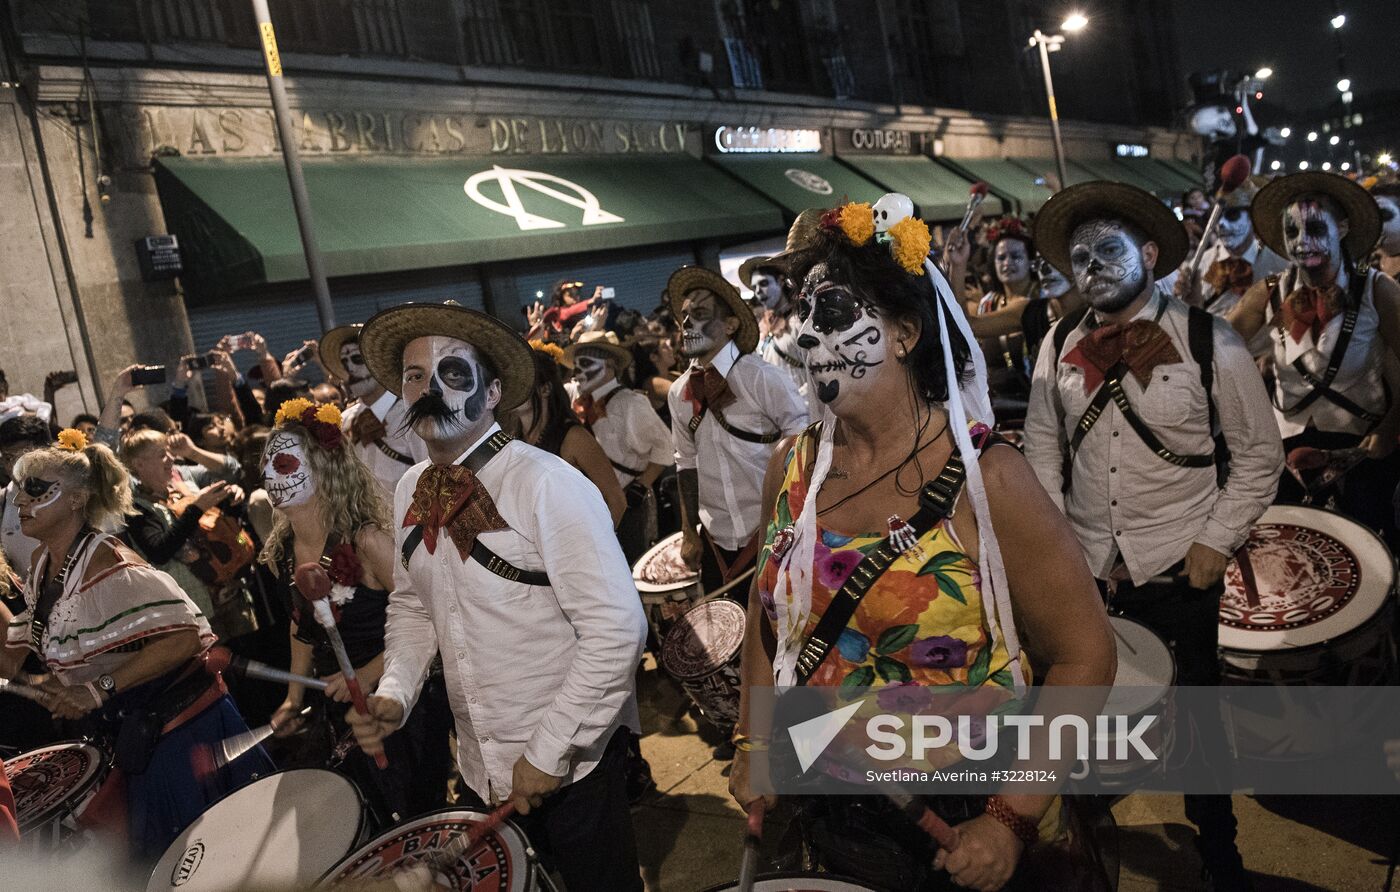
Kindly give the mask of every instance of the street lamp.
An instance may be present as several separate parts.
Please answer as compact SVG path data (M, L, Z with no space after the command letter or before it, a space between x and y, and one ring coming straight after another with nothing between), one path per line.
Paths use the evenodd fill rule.
M1342 93L1345 93L1351 90L1351 82L1349 78L1343 78L1338 80L1336 84L1337 90Z
M1255 78L1259 80L1266 80L1274 73L1270 67L1265 66L1258 69L1255 73Z
M1349 171L1351 167L1350 162L1342 162L1340 165L1340 169L1343 171Z
M1345 14L1339 13L1330 20L1332 26L1334 30L1338 30L1342 28L1347 20Z
M1281 169L1283 165L1281 161L1276 159L1272 161L1270 165L1270 169L1276 171Z
M1280 129L1279 133L1281 137L1286 139L1291 137L1292 132L1290 127L1286 126Z
M1388 152L1383 152L1377 156L1377 161L1380 166L1389 166L1391 162L1392 158L1391 154Z
M1330 145L1335 146L1340 143L1340 136L1335 134L1330 137L1329 142Z
M1306 137L1307 141L1314 142L1318 139L1318 135L1316 131L1309 131Z
M1330 162L1323 162L1320 168L1324 171L1330 171L1332 166Z
M1305 160L1299 161L1298 166L1299 170L1307 170L1309 166L1309 162Z
M1029 46L1038 47L1047 96L1060 188L1065 188L1068 179L1067 168L1062 141L1049 59L1049 53L1060 50L1065 40L1063 34L1047 35L1037 28L1029 40ZM1071 33L1078 32L1087 26L1088 20L1082 13L1073 12L1061 24L1062 30Z

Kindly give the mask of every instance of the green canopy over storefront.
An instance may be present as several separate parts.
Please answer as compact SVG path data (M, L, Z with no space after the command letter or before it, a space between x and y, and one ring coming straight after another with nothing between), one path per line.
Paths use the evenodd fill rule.
M845 201L873 203L888 190L872 182L831 157L815 154L712 155L712 161L795 215L808 208L830 208Z
M1009 159L971 158L952 158L942 157L940 161L962 175L973 179L987 182L992 192L1019 205L1020 211L1026 213L1038 210L1053 194L1048 184L1036 182L1039 175Z
M659 155L432 159L308 159L304 166L317 237L329 276L348 276L499 261L775 231L784 227L780 212L739 183L692 157ZM163 158L156 163L156 181L169 229L180 238L187 275L206 293L225 293L261 283L302 280L308 276L282 161Z
M921 218L929 222L960 220L965 210L973 181L921 155L888 156L868 155L843 156L841 160L887 191L905 194L912 199ZM984 214L1001 215L1003 207L1001 200L992 194L983 203Z
M1090 160L1078 158L1077 163L1095 173L1097 179L1119 182L1135 186L1156 195L1163 196L1172 191L1169 187L1150 177L1137 164L1122 164L1113 159L1106 158Z

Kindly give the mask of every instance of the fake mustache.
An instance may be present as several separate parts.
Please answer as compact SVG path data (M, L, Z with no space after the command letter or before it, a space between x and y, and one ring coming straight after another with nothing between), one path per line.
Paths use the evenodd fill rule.
M455 420L459 413L457 409L450 407L440 395L430 392L423 395L409 407L406 413L405 426L411 428L420 420L433 420L445 423Z

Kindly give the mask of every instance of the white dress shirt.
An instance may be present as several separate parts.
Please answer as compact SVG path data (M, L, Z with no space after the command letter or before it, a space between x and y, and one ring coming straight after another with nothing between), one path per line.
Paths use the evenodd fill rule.
M1079 366L1060 361L1090 330L1090 314L1066 339L1063 351L1056 356L1053 335L1044 338L1036 367L1024 433L1025 455L1054 501L1060 503L1084 547L1089 566L1099 578L1108 578L1120 557L1138 585L1183 559L1193 542L1230 555L1244 542L1253 524L1273 500L1283 465L1282 445L1259 373L1242 341L1222 318L1214 318L1214 397L1221 427L1232 456L1225 488L1216 488L1216 467L1177 467L1148 449L1111 400L1081 443L1072 471L1072 488L1062 496L1062 463L1070 438L1094 394L1085 393L1084 372ZM1146 389L1130 374L1121 382L1131 406L1166 448L1180 455L1214 453L1207 401L1188 343L1188 307L1179 300L1156 291L1136 319L1157 319L1184 361L1156 366Z
M670 432L645 395L638 391L624 388L614 379L592 393L595 406L606 399L605 414L591 426L591 431L612 464L620 485L627 486L650 464L669 465L673 460L673 446Z
M16 504L17 482L11 481L0 493L0 547L14 572L21 580L28 575L32 556L40 543L22 533Z
M407 464L385 453L376 443L353 443L353 449L369 469L379 483L388 504L393 504L397 484L412 465L427 459L426 446L420 437L405 425L407 407L403 400L386 390L371 406L359 400L342 412L342 428L348 437L354 421L362 412L369 411L384 424L385 430L382 443L397 452L410 458L411 462Z
M1215 262L1223 260L1232 256L1224 244L1217 239L1205 251L1196 269L1196 278L1199 282L1205 309L1217 316L1224 317L1237 305L1242 295L1233 291L1217 297L1215 288L1204 280L1204 276ZM1254 282L1281 272L1288 267L1288 261L1261 245L1257 240L1253 240L1248 248L1239 258L1251 264ZM1189 258L1183 266L1189 266Z
M536 586L504 579L472 560L464 560L444 530L433 555L420 543L407 567L396 565L386 621L385 671L376 693L412 709L434 655L441 653L449 701L455 718L459 767L468 786L487 802L498 802L510 792L514 762L523 754L533 767L572 783L593 770L617 727L640 728L635 695L635 674L648 630L630 571L617 542L608 511L595 485L564 460L517 440L509 442L477 475L511 529L480 534L480 542L518 569L547 572L551 586ZM396 492L395 525L405 516L426 461L405 473ZM496 425L459 457L458 462L500 427ZM400 549L409 529L398 529L395 546Z
M760 358L784 372L792 381L808 409L809 417L820 417L821 407L805 364L806 351L796 343L802 320L794 315L788 318L784 333L775 337L770 335L763 340L758 351Z
M1373 290L1377 271L1369 273L1358 311L1356 325L1336 376L1329 387L1368 412L1384 415L1386 407L1383 374L1389 351L1379 329L1379 317L1374 303ZM1271 302L1265 305L1265 327L1261 330L1269 335L1274 359L1276 401L1288 409L1296 405L1313 389L1292 365L1297 359L1317 379L1323 379L1341 331L1344 314L1333 316L1316 339L1311 331L1304 333L1300 342L1296 341L1275 322ZM1371 430L1373 423L1342 408L1323 396L1301 411L1287 416L1275 406L1275 415L1281 435L1286 438L1301 434L1310 426L1325 432L1364 434ZM1280 302L1285 301L1295 286L1295 276L1291 270L1279 279L1277 289ZM1343 273L1338 287L1347 288Z
M731 551L742 549L752 537L760 522L762 486L768 460L776 445L745 441L727 432L710 409L694 433L688 428L695 409L684 395L694 364L671 386L668 396L677 469L697 471L700 521L719 547ZM800 432L809 424L807 408L790 377L752 354L741 355L732 341L724 346L710 364L724 376L735 401L721 410L731 427L750 433L792 435Z

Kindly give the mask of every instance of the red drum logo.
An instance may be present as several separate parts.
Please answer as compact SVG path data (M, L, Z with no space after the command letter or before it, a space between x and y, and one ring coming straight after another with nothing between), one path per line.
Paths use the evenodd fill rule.
M1361 583L1361 568L1356 555L1340 540L1322 531L1298 525L1261 523L1254 528L1246 545L1250 573L1242 573L1238 561L1232 561L1227 568L1225 592L1221 600L1220 622L1237 629L1279 631L1311 625L1339 611L1356 595Z

